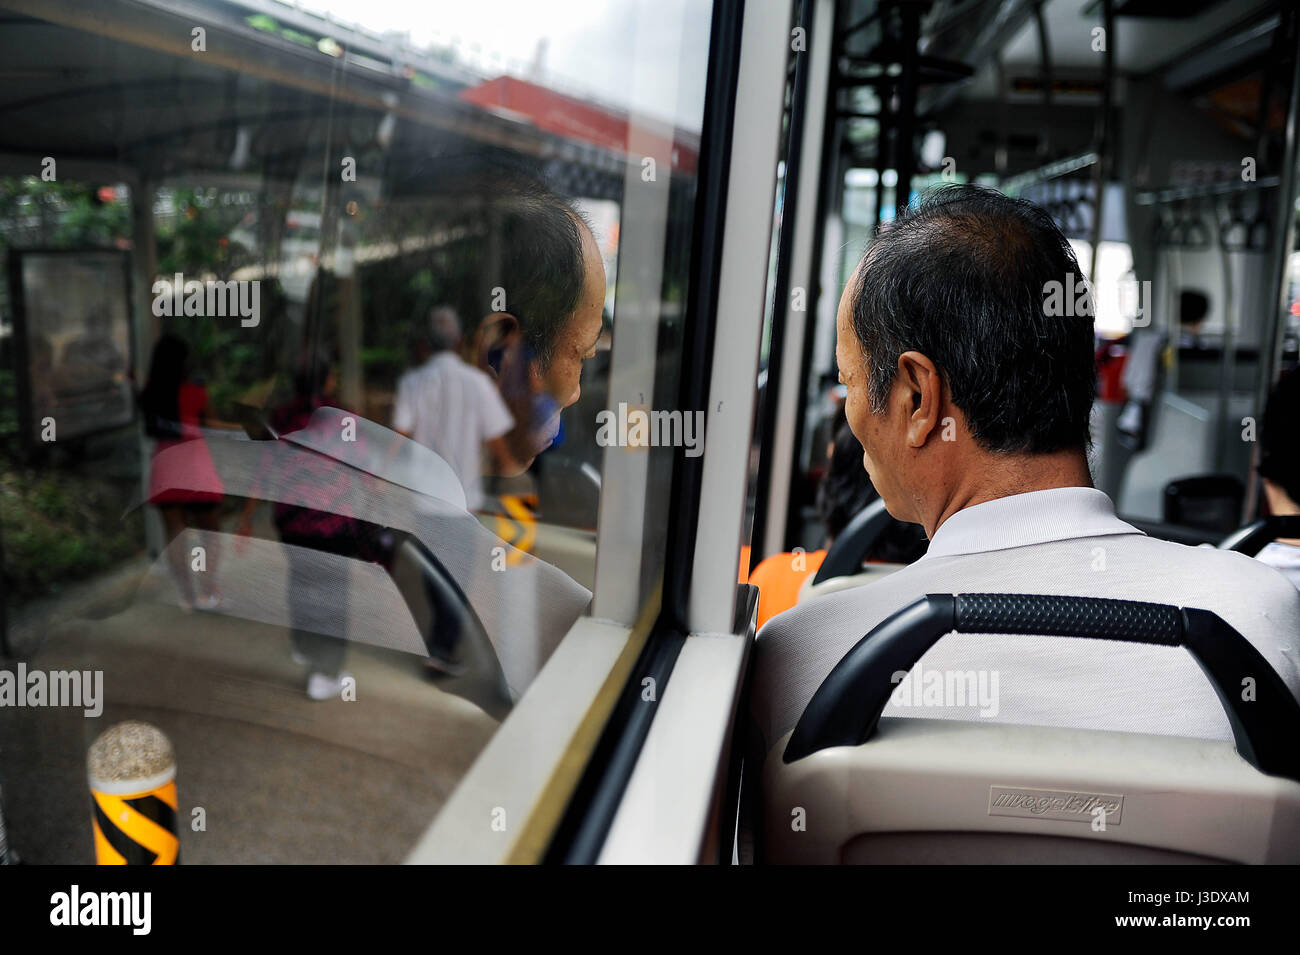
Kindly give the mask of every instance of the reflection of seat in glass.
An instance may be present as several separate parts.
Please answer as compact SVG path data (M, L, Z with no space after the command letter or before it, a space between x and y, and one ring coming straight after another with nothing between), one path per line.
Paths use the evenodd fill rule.
M324 407L316 409L308 426L269 441L222 440L210 442L210 453L226 493L291 509L306 509L347 522L360 522L416 539L468 602L496 652L512 697L522 693L592 597L590 592L548 562L517 552L465 510L465 498L448 466L431 451L367 419ZM230 591L222 613L265 620L279 598L257 578L249 580L247 600ZM173 459L165 470L178 482L202 482L204 471L188 460L193 450L184 442L161 455ZM364 636L337 631L346 621L335 621L331 635L377 642ZM343 427L355 430L355 440L340 440ZM336 558L341 564L365 565L365 561Z
M410 535L394 535L389 552L383 562L412 614L436 670L440 673L439 684L445 690L474 702L490 715L500 719L509 711L511 701L498 658L481 621L461 589L447 570L419 540Z

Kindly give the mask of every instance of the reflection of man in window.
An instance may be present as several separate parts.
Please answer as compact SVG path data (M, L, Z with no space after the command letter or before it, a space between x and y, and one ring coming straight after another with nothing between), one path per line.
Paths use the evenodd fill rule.
M463 339L459 319L451 307L434 308L429 319L429 344L433 353L422 365L406 373L399 381L393 416L393 428L436 452L450 465L460 479L470 509L477 509L482 501L480 482L483 453L489 454L493 471L509 470L510 460L504 437L515 423L490 375L465 363L458 354Z
M475 362L492 372L517 424L505 438L516 467L501 472L509 474L523 471L557 439L561 410L578 402L583 362L594 357L604 328L602 318L606 286L604 265L589 223L565 200L535 180L522 177L484 178L465 185L465 192L488 206L487 218L496 228L500 258L482 257L479 287L501 290L505 300L482 318L474 335Z
M517 476L558 439L561 411L578 401L583 362L594 357L603 330L602 315L607 288L604 264L591 228L576 208L529 168L488 152L436 159L407 184L395 185L395 195L411 194L432 202L427 232L452 238L440 251L436 267L438 282L469 320L464 329L469 362L492 377L515 423L505 437L510 466L494 468L499 476Z

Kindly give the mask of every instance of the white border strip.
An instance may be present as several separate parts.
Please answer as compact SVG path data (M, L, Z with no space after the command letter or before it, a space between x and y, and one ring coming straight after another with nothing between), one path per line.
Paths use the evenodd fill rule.
M815 3L807 54L809 59L796 205L789 289L804 289L805 311L788 310L782 349L779 392L775 397L772 460L764 537L764 554L754 554L750 563L783 550L792 472L798 450L795 446L795 427L802 406L801 369L805 339L817 305L811 298L814 287L814 264L812 259L817 229L818 186L821 178L823 133L827 110L834 23L834 0L807 0ZM822 294L833 294L833 289L824 289Z
M704 464L688 620L689 630L696 633L729 633L733 621L756 395L757 370L763 321L788 58L791 51L791 3L751 3L745 10L732 137L726 213L716 315L713 363L706 420Z
M740 690L743 665L750 634L722 634L692 635L686 642L676 663L649 733L598 860L598 864L694 864L700 862L718 792L726 777L728 743Z
M650 411L658 372L658 339L661 323L664 258L668 224L674 130L670 125L633 111L629 118L628 151L621 210L613 336L607 407L615 410L621 404ZM649 471L650 455L645 448L609 446L603 452L593 615L633 625L647 596L642 590L648 506L662 506L660 501L650 501ZM655 58L638 56L631 65L630 84L634 100L647 98L645 90L677 80L663 75L662 62L682 63L681 32L692 21L680 0L661 4L637 3L638 35L669 36L676 44L658 51ZM645 21L652 19L681 25L679 31L658 29ZM648 179L644 161L654 160L655 175Z
M626 644L631 631L621 626L584 617L574 625L521 699L501 725L406 860L408 864L493 864L503 861L521 835L533 809Z

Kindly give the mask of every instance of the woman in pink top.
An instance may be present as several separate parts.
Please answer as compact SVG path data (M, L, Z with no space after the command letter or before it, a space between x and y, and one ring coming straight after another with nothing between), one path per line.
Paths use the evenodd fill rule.
M169 544L188 526L216 532L219 528L219 506L225 495L201 431L209 416L207 390L187 377L189 347L175 335L164 334L155 345L151 360L148 379L139 399L147 434L156 440L151 466L149 503L159 507L167 532ZM183 609L214 609L221 601L215 582L217 555L214 536L209 538L205 572L195 573L191 569L189 548L168 546L168 550ZM198 442L181 456L166 452L188 442Z

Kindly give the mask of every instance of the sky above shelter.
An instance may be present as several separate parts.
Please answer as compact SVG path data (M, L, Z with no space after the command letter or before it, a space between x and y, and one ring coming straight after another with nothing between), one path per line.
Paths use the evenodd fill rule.
M668 120L685 129L698 130L701 126L711 6L710 0L619 0L610 4L578 0L478 0L413 4L406 0L302 0L300 8L380 33L407 33L415 47L454 45L461 59L488 72L500 71L531 78L542 40L541 73L534 80L569 93Z

